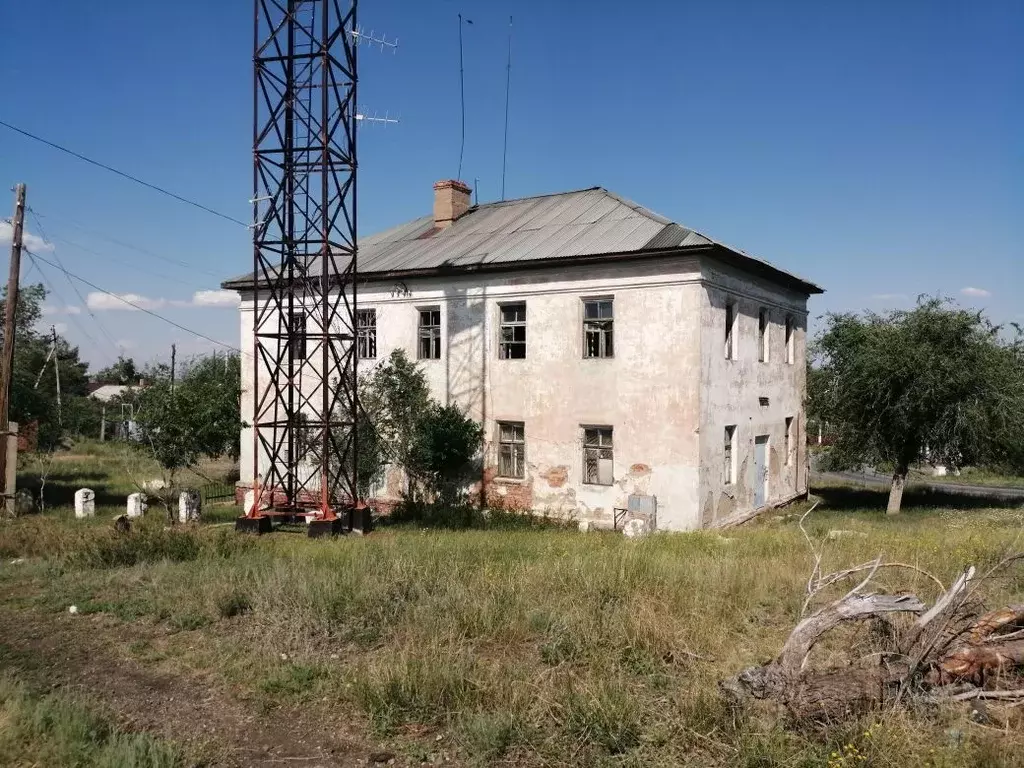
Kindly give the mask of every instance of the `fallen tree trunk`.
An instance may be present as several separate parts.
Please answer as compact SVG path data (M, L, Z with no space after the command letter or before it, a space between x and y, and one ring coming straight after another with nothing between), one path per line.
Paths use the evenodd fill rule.
M1004 701L1024 699L1024 605L1015 605L980 615L972 590L976 569L968 568L929 608L914 594L891 595L862 592L879 568L886 567L879 561L839 573L843 575L870 569L868 576L850 592L799 621L776 657L766 665L749 668L721 683L722 689L739 703L748 698L772 700L785 707L793 717L803 720L834 720L881 705L898 704L907 696L924 696L930 701L940 700L961 701L977 697ZM893 631L884 646L840 666L807 668L812 650L826 634L847 622L882 622ZM901 631L888 619L890 614L918 614L916 619ZM811 581L827 587L837 582L836 574ZM823 587L809 588L809 600Z

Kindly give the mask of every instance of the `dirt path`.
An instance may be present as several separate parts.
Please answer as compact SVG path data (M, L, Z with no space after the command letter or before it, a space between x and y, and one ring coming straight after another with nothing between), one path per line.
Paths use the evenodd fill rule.
M44 614L13 609L0 604L0 641L9 665L42 686L64 686L98 700L116 715L120 724L131 731L145 731L202 750L217 766L349 766L407 762L376 747L344 722L344 714L310 713L277 710L268 714L255 711L252 705L237 698L221 683L201 673L187 672L173 674L148 667L132 657L125 651L131 642L154 637L158 630L140 625L122 624L99 614L80 616Z

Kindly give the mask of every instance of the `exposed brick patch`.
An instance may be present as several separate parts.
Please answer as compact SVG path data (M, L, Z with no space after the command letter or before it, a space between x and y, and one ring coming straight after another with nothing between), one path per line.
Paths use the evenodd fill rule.
M32 452L36 450L38 441L38 421L34 421L18 425L17 448L19 453Z
M636 475L643 475L650 474L652 470L650 466L642 463L637 463L630 466L630 473Z
M532 483L528 480L524 481L518 481L498 478L496 466L489 466L484 469L482 480L483 486L486 490L486 503L488 507L525 512L532 511L534 504Z
M547 480L549 487L556 488L562 487L568 482L568 467L564 465L558 465L550 468L545 472L539 474L541 477Z

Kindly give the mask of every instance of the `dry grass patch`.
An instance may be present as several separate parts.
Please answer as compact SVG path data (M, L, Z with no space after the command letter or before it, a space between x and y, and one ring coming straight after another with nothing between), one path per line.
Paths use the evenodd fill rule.
M793 521L767 522L727 534L697 533L630 541L620 536L551 530L442 532L401 530L327 543L285 533L236 545L234 535L206 529L194 531L196 555L185 559L153 548L130 564L110 565L104 557L62 555L54 569L42 600L50 606L74 599L137 620L160 621L172 630L193 633L207 648L202 662L266 700L359 709L380 735L430 745L437 734L453 737L464 757L482 764L772 766L849 765L848 743L867 756L858 765L1018 765L1024 741L1017 732L972 724L961 711L882 713L815 732L792 727L768 709L732 712L717 688L718 680L773 656L799 615L810 564L805 541ZM967 563L994 562L1021 525L1017 511L987 510L965 529L949 525L969 513L912 511L895 520L871 513L825 512L808 521L816 537L838 528L866 534L836 539L825 551L833 566L862 562L877 555L920 565L948 581ZM886 586L931 596L934 586L910 571ZM993 601L1019 599L1024 582L1018 576L993 586ZM14 531L22 521L0 529L0 551L12 553L28 538ZM101 536L83 527L67 536Z

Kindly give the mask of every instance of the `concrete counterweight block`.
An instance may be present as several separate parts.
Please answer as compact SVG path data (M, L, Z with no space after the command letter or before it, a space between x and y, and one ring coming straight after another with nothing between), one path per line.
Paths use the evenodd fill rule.
M126 513L128 518L133 518L142 517L146 512L148 507L146 494L141 493L131 493L127 498L127 508Z
M647 521L640 519L630 519L625 524L623 528L623 534L629 538L643 538L649 535L650 531L650 527Z
M95 492L91 489L83 488L76 491L74 499L75 517L79 519L95 516Z
M202 502L200 492L194 489L188 489L180 493L179 500L179 513L178 518L180 523L198 522L200 518Z
M243 506L243 515L248 515L252 510L255 504L255 492L252 490L247 490L244 495ZM270 508L267 502L267 498L268 494L263 494L261 501L259 511L261 512Z

